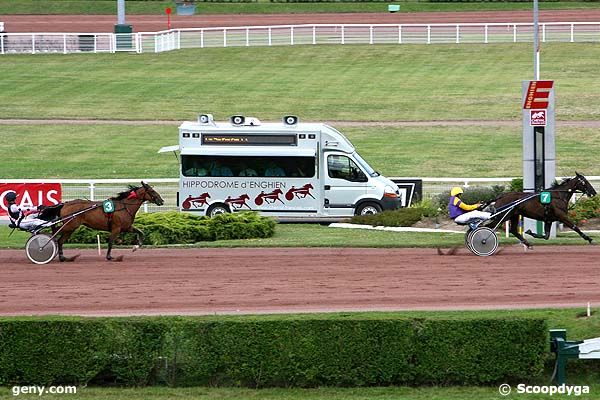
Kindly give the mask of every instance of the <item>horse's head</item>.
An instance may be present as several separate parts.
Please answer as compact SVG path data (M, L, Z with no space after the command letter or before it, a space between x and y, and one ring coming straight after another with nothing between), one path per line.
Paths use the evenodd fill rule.
M138 193L139 197L146 201L149 201L159 206L163 205L164 201L160 195L149 185L142 181L142 186L139 190L140 193Z
M591 197L596 195L597 193L596 191L589 181L583 175L576 172L576 176L573 178L576 182L575 190L580 191L586 195Z

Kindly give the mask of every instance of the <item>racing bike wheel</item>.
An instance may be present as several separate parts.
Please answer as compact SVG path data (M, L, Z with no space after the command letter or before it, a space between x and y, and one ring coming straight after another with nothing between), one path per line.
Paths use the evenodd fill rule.
M46 264L53 260L57 254L58 250L56 242L47 234L33 234L26 243L26 253L30 261L36 264Z
M494 254L498 248L498 238L495 232L491 229L487 227L478 227L472 231L468 237L469 241L469 248L475 255L480 256L489 256Z

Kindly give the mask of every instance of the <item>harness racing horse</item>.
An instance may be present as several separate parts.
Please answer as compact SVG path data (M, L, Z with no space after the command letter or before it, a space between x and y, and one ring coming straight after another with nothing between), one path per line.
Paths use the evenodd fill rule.
M57 242L60 262L74 260L74 258L68 259L63 254L63 245L79 226L84 225L90 228L110 232L108 240L108 250L106 256L106 260L112 260L111 252L114 240L123 232L135 232L137 245L134 249L142 245L144 236L143 232L133 226L135 216L141 205L146 201L152 202L160 207L164 202L160 195L148 184L141 182L142 187L130 186L127 190L110 199L114 205L114 211L110 213L105 213L103 207L103 201L94 201L78 199L66 202L57 206L51 207L43 211L43 219L51 219L56 216L63 221L62 226L52 226L53 233L60 232L59 238Z
M592 244L593 240L579 229L568 217L568 206L572 196L578 192L591 197L597 194L596 190L584 176L576 172L575 177L566 179L558 184L554 184L551 188L543 191L551 193L551 200L549 204L542 204L539 194L515 206L511 209L510 204L528 196L532 196L532 193L519 192L512 192L501 195L495 200L494 207L503 217L507 215L499 212L503 206L507 206L507 209L510 216L510 232L521 241L520 242L529 248L532 248L531 244L518 232L518 222L519 216L522 216L544 222L544 235L535 234L529 230L525 233L535 238L541 238L548 240L553 222L557 221L562 223L579 234L582 238Z

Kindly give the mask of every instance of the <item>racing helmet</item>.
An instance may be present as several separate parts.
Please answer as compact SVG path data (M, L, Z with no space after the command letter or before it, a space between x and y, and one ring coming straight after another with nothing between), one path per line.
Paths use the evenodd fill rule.
M464 193L462 188L458 187L453 187L450 192L451 197L452 196L456 196Z
M12 191L8 193L7 193L5 197L6 201L9 202L15 202L17 197L17 196L16 192Z

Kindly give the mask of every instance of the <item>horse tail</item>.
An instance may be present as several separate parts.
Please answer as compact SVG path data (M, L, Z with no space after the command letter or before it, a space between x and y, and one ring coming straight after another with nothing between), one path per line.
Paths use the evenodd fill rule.
M50 221L51 221L60 217L60 212L64 205L64 203L61 203L56 205L43 207L38 216L38 218L43 220Z

